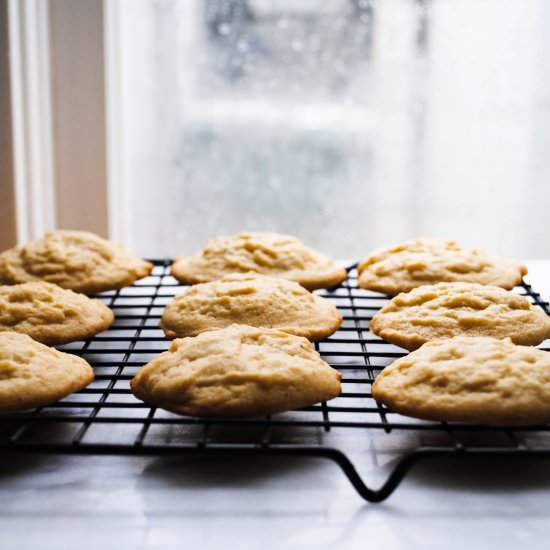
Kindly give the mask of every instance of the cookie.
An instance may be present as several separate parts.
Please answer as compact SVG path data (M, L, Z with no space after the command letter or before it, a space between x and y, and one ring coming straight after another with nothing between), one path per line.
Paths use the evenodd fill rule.
M194 284L214 281L230 275L252 272L295 281L310 290L335 286L346 279L346 270L328 257L307 247L294 237L269 232L241 233L233 236L216 238L208 242L200 254L189 257L182 257L176 260L171 269L171 274L183 284Z
M440 282L468 282L498 286L510 290L519 283L527 272L527 268L517 261L494 257L474 248L465 248L453 241L426 239L405 242L400 245L379 250L372 254L358 266L358 287L384 293L393 296L401 292L406 292L418 286Z
M252 327L244 325L232 325L226 328L202 333L197 336L174 340L169 350L161 354L141 369L131 382L132 390L138 398L150 404L184 415L207 417L250 417L267 415L302 407L333 398L339 394L341 374L324 362L308 340L278 330Z
M335 306L328 300L310 293L296 282L253 274L237 275L213 282L194 285L167 305L160 324L168 338L193 336L205 331L228 326L235 323L268 328L274 328L315 341L325 338L337 330L342 322L342 317Z
M372 387L372 397L399 413L427 420L467 422L499 426L536 425L550 422L550 353L531 347L515 345L509 339L501 340L488 337L460 337L426 343L418 350L394 362L379 374Z
M0 254L0 282L4 284L14 284L41 280L56 284L62 287L87 294L93 294L130 285L149 274L153 268L152 264L137 257L117 245L88 232L80 231L57 230L47 232L43 237L27 244L10 249Z
M8 286L0 286L0 331L14 331L26 334L43 344L56 345L89 338L105 330L112 324L114 318L112 310L98 300L91 299L86 296L47 282L31 282Z
M82 358L50 348L34 340L27 335L14 332L0 332L0 411L14 411L45 406L57 401L70 394L83 388L94 380L94 372L90 365Z
M457 282L421 286L407 293L400 294L388 302L373 318L369 326L371 331L389 342L410 350L414 350L428 341L462 335L469 336L489 336L497 338L510 338L515 344L536 345L550 337L550 317L540 309L533 307L525 297L499 287Z

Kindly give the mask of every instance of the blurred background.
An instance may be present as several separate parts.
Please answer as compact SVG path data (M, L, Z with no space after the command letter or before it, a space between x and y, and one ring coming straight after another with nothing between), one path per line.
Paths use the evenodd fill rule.
M86 228L114 238L145 257L172 256L196 252L209 237L246 230L272 230L292 234L334 257L359 260L373 248L420 236L451 238L501 254L525 259L550 256L550 179L550 3L543 0L330 0L105 0L31 0L27 3L5 1L4 34L10 52L5 73L12 99L3 114L11 117L11 133L3 136L13 161L12 178L3 158L4 209L14 204L13 236L21 242L53 226ZM33 64L42 70L34 87L28 72Z

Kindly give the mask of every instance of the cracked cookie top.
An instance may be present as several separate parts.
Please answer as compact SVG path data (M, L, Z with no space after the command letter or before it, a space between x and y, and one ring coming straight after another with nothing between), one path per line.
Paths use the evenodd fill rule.
M88 298L86 295L67 290L53 284L41 281L12 285L0 286L0 331L13 331L23 333L42 343L49 345L58 345L77 340L87 339L106 329L112 324L114 318L112 310L98 300Z
M87 294L93 294L108 290L116 289L133 284L136 280L148 275L152 269L152 264L133 255L121 247L94 234L84 231L57 230L49 231L41 238L21 246L14 247L0 254L0 283L13 284L40 280L56 284L62 287Z
M327 299L314 295L294 281L252 274L237 275L213 282L194 285L167 305L162 317L161 326L169 338L177 337L192 336L208 330L225 327L235 323L258 327L275 328L313 340L319 340L328 336L337 330L342 321L342 317L335 306Z
M550 353L532 347L515 345L509 339L501 340L488 337L460 337L430 342L387 367L378 375L372 387L373 397L399 413L428 420L468 422L479 424L507 426L542 424L550 421Z
M550 337L550 317L540 309L533 307L525 297L498 287L469 283L454 282L420 286L409 292L400 294L388 302L374 317L370 323L371 331L390 342L410 350L415 349L427 341L462 335L473 336L491 336L497 338L510 338L515 344L536 345Z
M309 290L334 286L346 279L346 270L328 257L307 247L299 240L290 236L269 232L257 232L255 233L241 233L232 236L216 238L208 242L201 252L195 256L178 258L174 263L171 270L173 276L181 282L188 284L204 283L220 279L230 275L252 272L296 281Z
M14 332L0 332L0 411L13 411L45 406L83 388L93 381L94 377L93 369L84 359L68 353L64 353L37 342L25 334Z
M517 261L495 257L476 249L463 247L454 241L449 241L430 239L420 239L413 241L408 241L400 245L386 248L374 252L358 266L358 286L362 288L384 293L392 296L402 292L406 292L418 286L440 282L470 282L498 286L509 290L517 285L527 272L527 268Z
M313 348L308 340L278 330L252 327L244 325L232 325L226 328L201 333L197 336L174 340L169 350L161 354L141 369L131 382L131 386L136 396L146 402L180 414L195 416L232 416L239 417L267 415L302 407L333 398L340 393L340 373L328 365Z

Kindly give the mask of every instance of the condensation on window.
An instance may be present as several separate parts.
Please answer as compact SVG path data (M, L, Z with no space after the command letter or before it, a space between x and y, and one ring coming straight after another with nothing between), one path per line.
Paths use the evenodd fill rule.
M545 220L550 206L550 157L546 154L550 140L550 3L542 1L472 0L393 0L389 2L365 0L185 0L121 0L120 37L122 110L118 113L123 131L121 166L127 190L128 246L149 257L182 255L197 252L209 237L246 230L272 230L297 236L308 244L341 259L359 259L373 248L420 236L452 238L502 254L521 257L549 256L550 226Z

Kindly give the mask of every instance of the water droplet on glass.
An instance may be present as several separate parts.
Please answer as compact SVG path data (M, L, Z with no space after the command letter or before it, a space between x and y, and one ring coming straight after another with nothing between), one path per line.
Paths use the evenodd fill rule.
M217 29L219 34L223 36L227 36L231 31L231 25L230 25L226 23L220 23Z
M283 29L288 28L289 24L287 19L283 17L279 19L278 24L279 28Z
M298 40L293 40L291 44L292 49L295 51L302 51L304 47L304 45L302 41Z
M241 39L240 39L237 44L237 49L241 52L247 52L249 49L249 45L247 40Z

